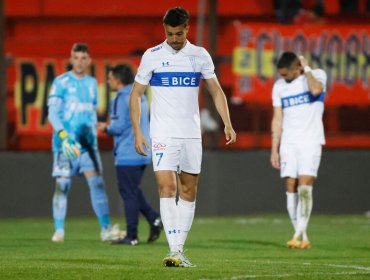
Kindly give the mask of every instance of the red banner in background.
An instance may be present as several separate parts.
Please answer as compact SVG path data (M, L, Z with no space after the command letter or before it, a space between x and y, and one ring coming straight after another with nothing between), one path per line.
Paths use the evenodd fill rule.
M237 24L236 29L236 40L233 55L233 71L235 78L233 98L251 102L271 103L271 91L274 82L278 77L275 65L281 53L285 51L292 51L307 58L312 68L322 68L327 74L327 85L326 104L331 105L370 105L370 99L370 25L353 25L349 26L337 25L315 25L298 27L291 25L290 26L265 24Z
M55 77L68 70L68 59L31 58L31 59L21 58L15 61L16 74L15 89L16 125L16 133L19 135L46 136L50 136L52 132L52 128L47 119L47 101L51 85ZM111 66L119 64L129 65L135 73L139 60L135 58L127 58L129 59L114 60L110 61L101 59L94 59L90 69L90 74L96 78L98 82L99 101L98 110L98 117L100 121L106 121L109 113L109 103L112 98L107 83L107 74Z

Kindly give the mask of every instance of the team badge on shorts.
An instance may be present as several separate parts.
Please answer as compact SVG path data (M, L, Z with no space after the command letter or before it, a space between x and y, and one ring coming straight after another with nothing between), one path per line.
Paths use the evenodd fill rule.
M154 143L153 146L153 151L166 150L166 144L162 143Z

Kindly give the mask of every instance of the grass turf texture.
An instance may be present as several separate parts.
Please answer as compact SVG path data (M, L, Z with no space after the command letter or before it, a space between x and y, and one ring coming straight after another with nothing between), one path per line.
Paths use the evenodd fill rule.
M292 228L286 214L218 218L196 217L187 242L187 256L198 268L162 268L162 260L168 252L167 242L163 233L158 241L152 244L145 244L149 231L148 224L141 220L139 231L141 243L137 246L112 245L100 241L99 236L100 231L96 219L67 219L66 238L63 244L55 244L50 241L53 231L51 219L0 219L0 279L175 279L338 279L370 279L370 217L350 215L341 216L337 215L329 216L313 215L309 227L309 234L312 248L308 250L286 249L286 241L292 237ZM114 222L119 221L115 217Z

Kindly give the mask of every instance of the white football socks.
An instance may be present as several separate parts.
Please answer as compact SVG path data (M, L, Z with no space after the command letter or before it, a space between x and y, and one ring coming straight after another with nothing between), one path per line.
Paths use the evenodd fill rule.
M177 252L178 250L179 229L177 226L177 222L179 218L178 208L176 204L176 198L175 197L171 198L160 198L160 213L164 229L171 252Z
M300 185L302 186L298 186L298 198L299 200L297 210L297 229L294 238L298 238L302 235L303 240L308 240L307 236L306 231L310 217L313 205L312 186L304 185Z
M183 248L192 224L194 216L196 203L186 201L180 198L179 199L176 206L176 198L160 198L160 209L161 217L163 225L169 245L171 252L183 252Z
M298 197L298 193L296 192L294 193L290 192L286 192L287 198L287 210L292 224L294 228L294 231L296 231L297 223L297 213Z
M178 227L180 230L179 240L179 244L178 244L180 252L182 252L188 233L190 230L194 218L195 208L196 203L195 202L189 202L179 198L178 203L179 214Z

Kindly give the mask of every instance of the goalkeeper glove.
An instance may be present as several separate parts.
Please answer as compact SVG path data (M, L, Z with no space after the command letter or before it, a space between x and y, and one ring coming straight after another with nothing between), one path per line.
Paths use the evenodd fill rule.
M62 151L65 156L70 159L73 159L78 157L79 155L80 157L81 151L80 153L81 146L78 142L70 138L65 130L61 130L58 134L58 135L62 142Z

